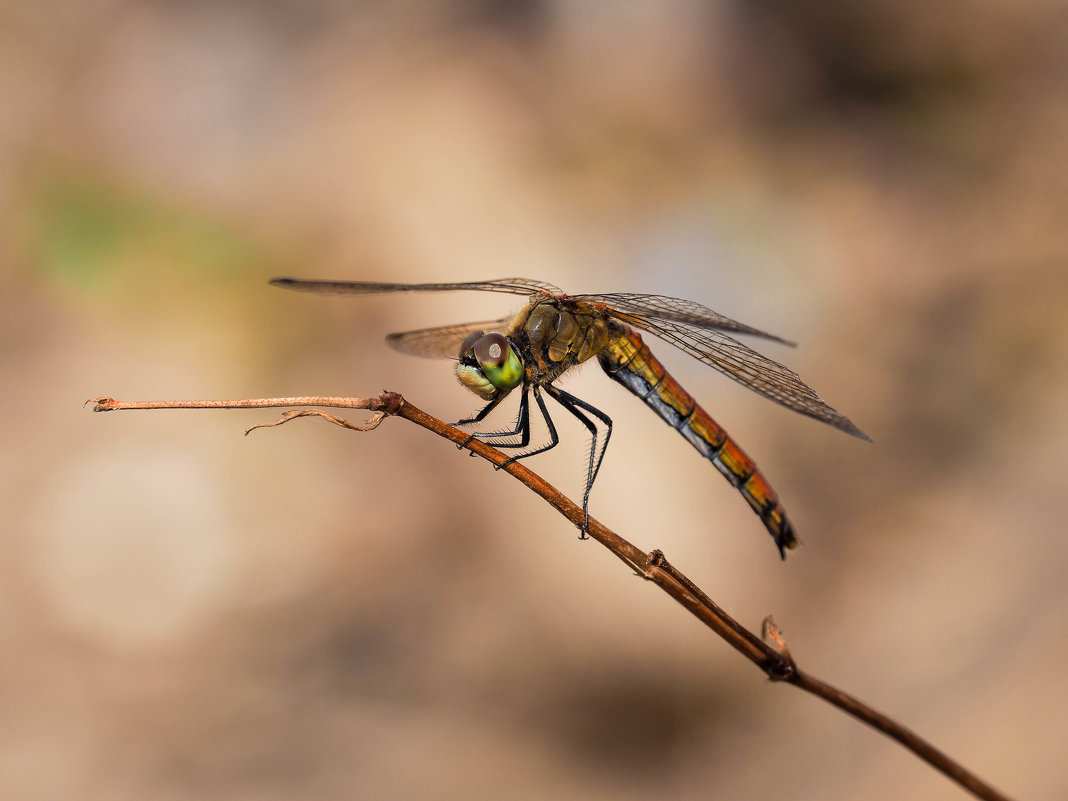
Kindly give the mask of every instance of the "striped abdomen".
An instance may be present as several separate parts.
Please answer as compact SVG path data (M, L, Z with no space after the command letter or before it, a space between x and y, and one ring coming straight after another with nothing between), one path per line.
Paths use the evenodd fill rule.
M711 461L730 483L738 489L761 518L785 558L785 549L797 547L798 541L774 491L752 461L725 432L668 373L643 342L639 334L628 328L611 338L598 355L601 365L608 374L644 401L670 425L681 433L700 453Z

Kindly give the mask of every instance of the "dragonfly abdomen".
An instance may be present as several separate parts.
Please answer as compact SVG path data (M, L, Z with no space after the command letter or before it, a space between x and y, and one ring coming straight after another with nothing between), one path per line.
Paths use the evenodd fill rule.
M784 556L785 549L797 547L798 541L775 492L753 462L717 423L711 418L667 371L646 346L637 332L626 328L613 337L597 356L606 373L644 401L664 420L686 438L695 449L711 461L726 479L739 491L762 520Z

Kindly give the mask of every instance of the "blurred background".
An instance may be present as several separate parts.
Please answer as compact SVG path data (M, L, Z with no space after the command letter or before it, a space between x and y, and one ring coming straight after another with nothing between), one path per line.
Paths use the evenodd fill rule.
M401 420L362 435L309 419L241 436L274 411L89 413L80 403L95 395L142 399L371 394L388 387L447 421L478 408L446 362L421 361L388 350L386 332L504 316L523 299L477 293L330 299L269 288L271 276L441 282L528 275L576 292L643 291L686 297L801 344L796 350L761 343L875 438L869 445L773 405L663 343L651 343L668 367L763 467L806 544L783 564L749 506L685 442L593 365L563 385L616 419L615 436L590 502L593 515L646 550L657 548L750 628L772 612L802 666L904 722L1008 793L1036 800L1067 797L1068 457L1068 19L1060 2L595 2L548 0L355 4L329 0L211 3L37 1L0 3L0 374L4 382L0 586L0 796L37 799L550 798L959 799L964 792L864 726L760 673L513 480ZM562 446L528 464L575 498L581 492L588 435L561 413Z

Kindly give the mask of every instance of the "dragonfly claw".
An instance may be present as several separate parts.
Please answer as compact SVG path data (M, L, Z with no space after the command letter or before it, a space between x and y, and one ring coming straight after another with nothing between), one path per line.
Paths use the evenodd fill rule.
M581 540L585 540L589 538L588 534L589 520L588 509L583 508L584 516L583 523L580 529L580 533L578 538Z

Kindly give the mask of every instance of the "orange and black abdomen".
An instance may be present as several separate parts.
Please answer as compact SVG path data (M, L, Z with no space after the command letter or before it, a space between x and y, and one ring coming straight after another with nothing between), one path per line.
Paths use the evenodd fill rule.
M608 374L644 401L670 425L681 433L700 453L711 461L730 483L738 489L765 524L785 558L785 549L797 547L798 541L774 491L752 461L722 429L667 372L661 363L654 357L637 332L622 326L598 355L601 365Z

